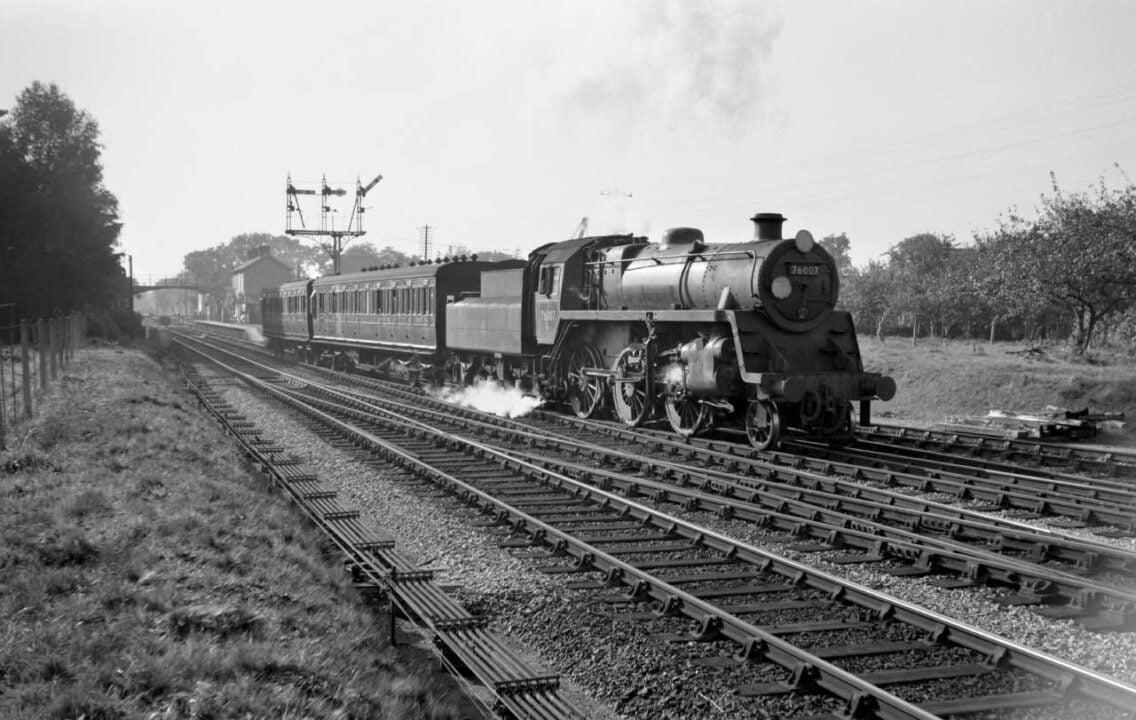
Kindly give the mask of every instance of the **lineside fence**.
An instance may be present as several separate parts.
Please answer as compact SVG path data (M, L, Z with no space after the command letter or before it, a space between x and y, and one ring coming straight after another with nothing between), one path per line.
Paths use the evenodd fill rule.
M0 450L5 449L7 434L19 420L33 418L35 405L52 382L57 380L62 369L69 365L86 334L86 318L80 313L48 320L22 321L16 325L0 326Z

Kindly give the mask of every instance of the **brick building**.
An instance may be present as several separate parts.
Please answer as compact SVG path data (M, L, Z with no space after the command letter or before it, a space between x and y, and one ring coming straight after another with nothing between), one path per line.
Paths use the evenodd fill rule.
M284 283L290 278L291 270L288 265L272 256L270 246L264 245L248 253L250 258L232 271L232 287L234 298L234 321L251 324L261 323L260 312L260 301L262 289Z

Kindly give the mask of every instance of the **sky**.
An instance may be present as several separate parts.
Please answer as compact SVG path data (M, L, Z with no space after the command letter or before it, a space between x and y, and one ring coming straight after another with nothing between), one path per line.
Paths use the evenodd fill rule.
M1031 217L1054 181L1068 193L1126 184L1136 165L1136 3L1128 0L795 0L574 0L570 3L517 0L294 1L0 0L0 109L34 81L54 83L100 125L105 185L119 200L121 250L133 257L136 278L176 275L186 253L225 243L242 232L284 233L287 177L301 188L317 188L322 178L350 193L333 201L331 221L344 230L356 181L384 177L365 197L364 242L418 254L424 225L432 228L433 255L455 247L525 253L541 244L572 237L586 216L590 233L633 232L655 240L669 227L699 227L710 243L747 242L756 212L781 212L787 233L848 234L855 264L882 258L890 246L918 232L947 233L964 245L1014 209ZM318 203L302 197L306 227L319 227Z

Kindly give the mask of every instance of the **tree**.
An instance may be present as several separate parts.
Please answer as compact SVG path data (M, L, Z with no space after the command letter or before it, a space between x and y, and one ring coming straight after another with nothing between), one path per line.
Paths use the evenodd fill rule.
M98 124L84 111L80 111L56 85L36 82L20 93L10 116L0 120L0 302L15 302L20 315L31 317L80 309L95 313L123 312L128 307L129 285L115 249L121 227L117 213L117 200L103 185Z
M844 232L837 235L827 235L818 242L834 259L838 273L842 277L847 276L852 270L852 263L850 255L850 240Z
M377 250L373 244L368 242L354 243L341 254L341 269L343 273L360 271L364 268L388 265L408 265L413 258L388 246L381 250Z
M865 323L874 326L877 339L883 341L885 324L893 317L896 311L898 300L894 275L888 264L873 260L864 267L851 269L843 285L842 304L853 316L858 325Z
M1130 184L1118 190L1111 190L1101 183L1094 194L1068 194L1061 192L1054 179L1054 195L1043 197L1039 217L1032 222L1012 213L995 234L1001 282L1009 289L1026 297L1040 298L1064 309L1075 320L1074 350L1081 355L1089 348L1095 331L1102 323L1136 305L1136 186Z
M953 237L931 233L921 233L905 239L891 248L888 253L893 274L897 309L911 314L913 319L912 337L913 343L917 334L919 317L940 318L945 310L944 304L950 302L951 286L948 270L954 247Z

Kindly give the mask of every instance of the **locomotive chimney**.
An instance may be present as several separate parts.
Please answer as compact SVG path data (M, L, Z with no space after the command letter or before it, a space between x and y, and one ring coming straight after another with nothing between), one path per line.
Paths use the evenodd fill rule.
M782 239L782 224L788 219L778 213L758 213L750 219L755 223L755 240L761 241L770 240L778 240Z

